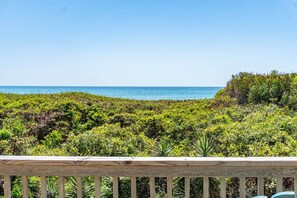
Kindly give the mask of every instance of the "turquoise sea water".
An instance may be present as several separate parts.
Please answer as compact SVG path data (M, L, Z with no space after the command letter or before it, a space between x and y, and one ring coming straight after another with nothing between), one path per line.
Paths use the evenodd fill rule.
M51 93L74 92L82 92L87 93L104 96L116 97L133 99L152 100L170 99L173 100L198 99L211 98L215 95L217 91L223 87L93 87L65 86L0 86L0 92L6 93L25 94L34 94L39 93L46 94Z

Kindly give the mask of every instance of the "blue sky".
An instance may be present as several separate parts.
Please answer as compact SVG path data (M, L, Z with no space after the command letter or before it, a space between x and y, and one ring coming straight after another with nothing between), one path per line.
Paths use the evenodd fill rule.
M231 75L243 71L266 73L274 69L284 72L297 72L297 0L147 0L91 0L85 1L79 0L0 0L0 66L1 72L0 85L39 85L124 86L224 86Z

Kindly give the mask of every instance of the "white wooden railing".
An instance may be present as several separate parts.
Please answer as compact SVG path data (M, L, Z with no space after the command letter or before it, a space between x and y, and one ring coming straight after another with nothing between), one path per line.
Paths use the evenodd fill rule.
M259 196L264 194L264 177L276 177L277 181L276 188L277 192L282 190L282 177L293 177L297 181L297 157L270 157L248 158L218 158L208 157L204 158L180 157L103 157L46 157L24 156L0 156L0 175L4 175L4 193L6 198L11 197L11 176L22 176L22 185L23 197L28 197L28 176L41 176L41 197L45 198L47 193L46 190L46 176L58 176L59 180L59 197L63 198L65 194L64 176L75 176L77 183L77 194L78 198L82 198L82 176L95 176L95 196L100 198L100 178L103 176L109 176L113 177L113 197L116 198L120 197L118 190L118 178L123 176L127 177L131 177L131 197L136 198L136 177L150 177L150 197L155 198L155 177L167 177L167 197L172 197L172 177L185 177L185 197L190 198L190 177L203 177L203 198L209 198L209 177L221 177L221 198L226 197L226 177L240 177L240 198L246 197L245 188L246 184L245 177L257 177L258 192ZM297 182L294 185L295 195L297 190Z

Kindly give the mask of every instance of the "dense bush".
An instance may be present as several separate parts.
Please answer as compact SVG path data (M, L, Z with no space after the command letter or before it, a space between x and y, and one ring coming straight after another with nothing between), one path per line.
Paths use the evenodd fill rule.
M236 98L239 104L245 104L249 102L255 104L266 103L264 104L272 103L285 106L288 105L291 107L296 103L296 95L295 91L297 86L296 79L297 73L286 74L278 73L277 71L273 71L268 74L257 74L242 72L237 75L233 75L231 80L227 84L224 94L221 93L220 95L226 94L232 98Z

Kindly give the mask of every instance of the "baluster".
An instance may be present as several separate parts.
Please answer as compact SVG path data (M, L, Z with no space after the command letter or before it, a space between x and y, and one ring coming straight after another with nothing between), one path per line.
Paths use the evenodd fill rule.
M137 197L136 194L136 177L131 177L131 198L136 198Z
M11 198L11 179L10 175L5 175L4 178L4 197L7 198Z
M185 177L185 198L190 198L190 178L189 177Z
M113 198L118 198L119 196L119 177L113 177Z
M63 176L59 176L58 178L59 184L59 198L64 198L65 196L65 186L64 177Z
M26 176L22 176L22 197L24 198L28 198L29 197L28 194L29 196L28 189L28 177Z
M262 177L258 177L257 185L258 191L258 195L264 195L264 178Z
M203 177L203 198L209 198L209 178L207 177Z
M294 177L294 189L295 197L297 197L297 177Z
M221 187L220 192L221 198L226 198L226 177L221 177Z
M100 198L100 191L101 183L100 185L101 181L100 183L100 177L99 176L95 176L95 196L96 198Z
M172 198L172 177L168 177L166 178L167 182L167 198Z
M282 191L282 187L283 179L282 177L277 177L276 184L276 192L281 192Z
M155 198L155 178L154 177L150 177L149 181L150 187L150 198Z
M41 198L47 198L47 193L46 180L46 176L41 176Z
M77 176L76 178L77 184L77 198L82 198L83 196L83 192L81 191L83 191L82 187L83 189L82 184L82 177L81 176Z
M245 183L245 177L240 177L240 198L245 198L246 194L245 189L245 185L246 181Z

